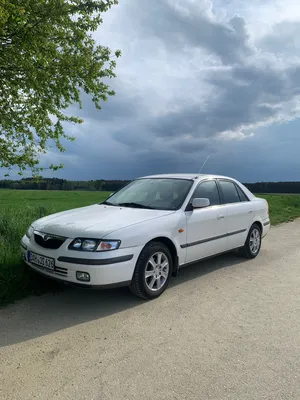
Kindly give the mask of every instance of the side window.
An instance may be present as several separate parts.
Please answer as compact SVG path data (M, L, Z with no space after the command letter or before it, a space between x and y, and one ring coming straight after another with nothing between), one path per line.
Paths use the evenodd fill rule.
M238 193L236 187L234 183L229 181L224 181L220 180L219 183L223 194L224 202L225 204L234 203L240 202L239 194Z
M238 185L235 185L239 195L241 202L243 202L250 201L248 199L242 190Z
M214 180L210 180L199 184L194 193L192 198L208 198L210 201L210 205L219 205L220 201L219 194L216 182Z

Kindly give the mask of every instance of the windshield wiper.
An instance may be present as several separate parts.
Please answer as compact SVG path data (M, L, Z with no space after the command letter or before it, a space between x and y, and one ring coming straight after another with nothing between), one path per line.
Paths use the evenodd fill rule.
M117 205L124 207L140 208L145 209L154 209L154 208L150 206L144 205L138 203L132 202L123 202L125 203L120 203Z
M102 204L112 206L119 206L119 204L112 203L106 200L107 201L105 201L99 204Z

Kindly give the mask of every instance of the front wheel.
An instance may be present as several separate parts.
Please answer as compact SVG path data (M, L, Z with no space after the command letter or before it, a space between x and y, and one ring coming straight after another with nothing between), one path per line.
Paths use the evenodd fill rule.
M247 258L252 259L256 257L259 253L261 246L261 231L260 227L256 224L253 224L250 229L248 236L244 245L242 249L241 250L242 255L243 255Z
M169 283L172 270L172 258L169 249L164 244L157 242L152 242L145 246L141 253L137 262L130 287L132 293L139 297L146 299L153 299L159 297L166 289Z

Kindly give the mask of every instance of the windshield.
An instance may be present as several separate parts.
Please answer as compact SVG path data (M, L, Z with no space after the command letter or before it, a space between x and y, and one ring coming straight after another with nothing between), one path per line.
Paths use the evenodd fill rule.
M183 179L161 178L145 178L141 179L138 179L132 182L111 196L102 204L106 204L114 206L118 206L138 208L158 209L163 210L175 210L180 208L189 192L193 182L192 180Z

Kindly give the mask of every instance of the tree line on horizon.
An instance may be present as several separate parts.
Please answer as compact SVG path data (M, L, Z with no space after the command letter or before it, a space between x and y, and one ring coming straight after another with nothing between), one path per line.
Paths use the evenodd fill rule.
M25 178L18 180L8 180L10 179L0 180L0 189L29 190L52 190L75 191L109 191L114 192L127 184L131 180L104 180L106 179L83 181L77 181L55 178L41 178L37 179L31 178ZM251 192L259 194L262 193L267 193L300 194L300 182L295 181L291 182L267 182L245 183L244 184Z

